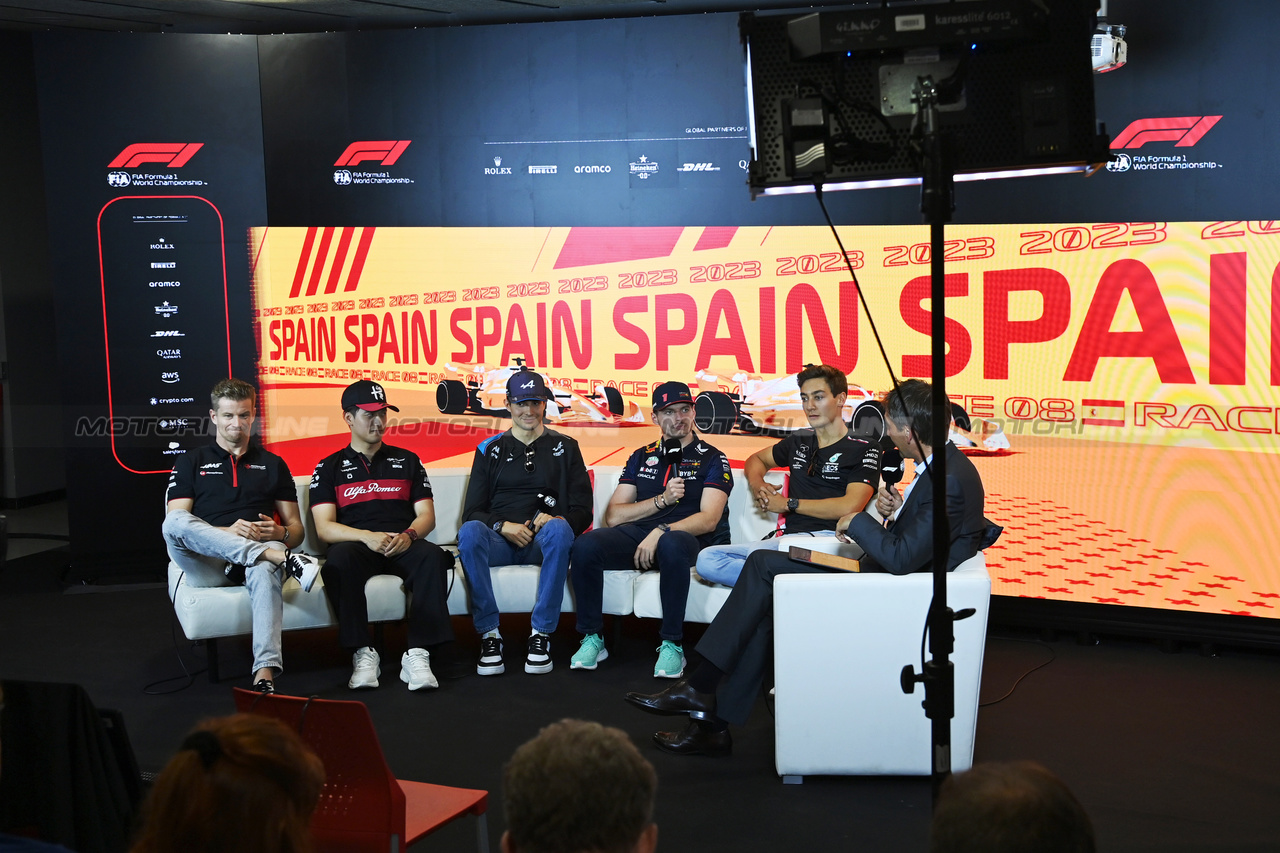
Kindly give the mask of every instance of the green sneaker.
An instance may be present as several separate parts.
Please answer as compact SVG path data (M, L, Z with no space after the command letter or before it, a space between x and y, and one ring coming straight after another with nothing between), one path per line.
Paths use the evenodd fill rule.
M601 635L592 633L585 636L582 641L579 650L572 656L570 668L575 669L595 670L599 661L607 659L608 653Z
M658 648L659 655L654 671L654 678L668 678L675 679L682 677L686 661L683 653L682 646L673 642L664 640Z

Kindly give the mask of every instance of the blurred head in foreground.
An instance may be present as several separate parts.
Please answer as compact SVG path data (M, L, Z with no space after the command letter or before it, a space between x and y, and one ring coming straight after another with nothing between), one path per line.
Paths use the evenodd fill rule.
M537 736L517 749L506 766L503 779L504 805L508 828L501 840L502 853L652 853L656 846L657 827L652 820L657 781L653 766L643 757L623 731L591 722L567 719L545 727Z
M931 853L1095 853L1095 843L1092 825L1082 806L1063 782L1043 766L1031 761L977 764L970 770L951 777L942 786L934 813L931 828Z
M202 721L190 734L160 774L144 808L143 825L131 853L166 853L177 850L191 853L230 851L237 853L308 853L312 848L309 823L323 787L324 773L321 761L288 726L275 719L257 715L241 714Z

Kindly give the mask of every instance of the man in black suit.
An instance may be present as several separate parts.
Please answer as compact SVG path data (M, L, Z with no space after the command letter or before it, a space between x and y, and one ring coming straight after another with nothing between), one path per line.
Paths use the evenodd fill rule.
M750 556L736 585L696 648L705 661L685 679L657 694L628 693L626 700L646 710L663 714L688 714L692 719L682 732L657 732L653 738L661 749L679 754L727 755L732 747L727 723L744 724L759 691L772 646L773 580L779 574L817 572L823 569L792 561L784 553L759 551ZM881 487L875 506L888 525L866 512L855 513L839 519L836 531L862 547L861 570L904 574L931 569L934 503L931 473L933 422L931 385L920 380L909 380L890 393L887 402L886 432L905 458L916 460L916 476L901 497L894 487ZM1001 530L983 516L984 491L981 480L971 461L950 442L946 443L947 512L950 523L949 571L995 541Z

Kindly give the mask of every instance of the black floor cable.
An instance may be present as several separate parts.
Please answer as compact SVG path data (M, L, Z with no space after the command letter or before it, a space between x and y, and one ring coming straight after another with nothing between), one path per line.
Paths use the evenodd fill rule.
M1021 682L1031 674L1056 660L1056 653L1051 646L1041 641L1006 637L989 637L988 640L996 640L1025 643L1039 646L1047 650L1050 655L1048 659L1026 671L1015 680L1013 684L1005 694L996 699L985 702L979 702L979 707L988 707L1003 701L1011 696Z
M143 686L142 692L147 695L167 695L179 692L193 686L196 677L207 671L207 666L194 671L189 671L183 658L177 636L177 629L178 621L176 612L171 610L171 637L175 653L184 674L154 681ZM171 689L158 690L158 686L175 681L185 681L180 685Z

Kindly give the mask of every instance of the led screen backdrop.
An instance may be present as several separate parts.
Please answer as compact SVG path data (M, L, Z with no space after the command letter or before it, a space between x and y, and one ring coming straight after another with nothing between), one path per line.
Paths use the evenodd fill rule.
M1237 501L1234 494L1272 494L1280 484L1280 458L1273 452L1280 419L1271 388L1280 374L1280 324L1270 311L1280 284L1280 228L1271 222L1162 223L955 227L948 243L948 388L972 416L975 460L990 493L989 514L1008 529L989 559L997 593L1228 614L1273 615L1280 573L1254 556L1255 540L1223 535L1226 529L1272 530L1270 502ZM581 438L589 460L615 465L648 439L648 390L661 381L681 380L723 397L747 398L755 422L781 431L803 425L793 389L752 397L760 385L820 360L840 366L865 395L892 387L854 290L825 229L812 227L644 228L275 230L256 232L255 314L266 410L281 430L273 444L301 467L316 461L316 431L335 434L326 446L339 446L345 431L336 403L339 388L359 377L382 381L400 408L399 438L438 466L469 466L476 433L506 428L496 415L508 369L525 362L543 369L564 395L551 421ZM928 234L924 227L845 228L843 238L899 377L929 375ZM773 439L745 432L734 417L716 442L738 463ZM365 248L359 263L332 247L342 240ZM291 441L287 432L304 424L308 435Z

